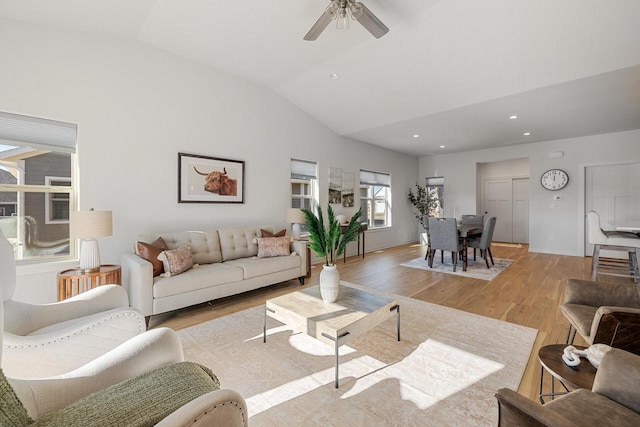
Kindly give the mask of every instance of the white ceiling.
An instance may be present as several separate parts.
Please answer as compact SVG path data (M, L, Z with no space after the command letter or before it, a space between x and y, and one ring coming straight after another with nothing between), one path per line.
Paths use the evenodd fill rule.
M331 24L314 43L301 39L327 6L328 0L245 0L241 1L203 0L0 0L0 18L138 41L208 65L272 89L339 134L413 155L427 155L636 129L640 126L640 0L362 0L390 29L388 35L376 40L355 21L347 31L339 31ZM340 75L338 80L328 78L333 73ZM507 117L518 114L516 121Z

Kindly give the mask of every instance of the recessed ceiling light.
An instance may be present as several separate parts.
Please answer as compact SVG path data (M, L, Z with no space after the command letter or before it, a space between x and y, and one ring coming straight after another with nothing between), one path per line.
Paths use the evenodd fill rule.
M414 133L413 138L417 138L421 135L418 134L415 134Z
M336 73L332 73L330 74L329 75L330 79L335 80L339 79L339 75Z
M511 115L509 118L513 120L513 119L517 119L519 117L516 115Z
M532 134L529 132L524 132L523 135L525 136L529 136Z
M440 145L440 148L445 148L445 145Z

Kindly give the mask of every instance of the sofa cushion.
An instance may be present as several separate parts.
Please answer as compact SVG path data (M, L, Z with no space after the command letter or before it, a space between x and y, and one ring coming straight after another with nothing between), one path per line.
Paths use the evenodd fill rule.
M257 256L258 251L258 247L257 243L253 243L254 239L260 236L260 229L273 230L273 227L247 227L243 228L218 230L223 262L224 261Z
M291 252L290 251L291 237L286 236L284 237L268 237L256 238L258 246L258 258L274 257L279 256L289 256Z
M296 255L297 256L288 256L264 258L244 258L230 261L224 264L235 266L241 268L244 273L244 279L248 279L292 269L300 269L301 263L301 257Z
M177 249L182 243L186 243L190 246L192 255L193 262L199 264L207 264L211 263L222 262L222 257L220 249L220 245L217 231L193 231L157 234L139 234L137 240L149 243L159 236L163 238L169 249Z
M269 230L262 229L260 230L261 234L261 237L265 238L266 237L282 237L286 235L286 229L283 229L275 233Z
M162 298L211 287L224 284L242 281L244 272L242 268L224 263L214 263L212 264L200 265L200 267L172 277L161 277L154 278L153 295L154 298Z
M158 260L158 255L164 250L169 249L165 241L160 237L151 243L147 243L138 241L136 246L138 255L152 264L153 268L153 276L157 276L163 273L164 270L162 261Z
M220 384L216 376L207 368L192 362L180 362L161 367L139 376L114 385L88 396L57 412L43 416L33 425L53 427L94 426L126 426L139 427L154 426L173 412L202 395L220 389Z
M168 277L180 274L192 268L194 264L192 259L190 247L186 244L182 244L179 248L162 251L158 256L158 259L162 261L165 273L164 274Z

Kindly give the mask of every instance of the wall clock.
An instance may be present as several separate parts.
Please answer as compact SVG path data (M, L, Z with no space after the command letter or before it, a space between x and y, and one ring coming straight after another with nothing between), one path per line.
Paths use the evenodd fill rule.
M559 169L551 169L542 174L541 179L541 185L546 189L553 191L559 190L564 188L568 184L569 180L568 174L564 171Z

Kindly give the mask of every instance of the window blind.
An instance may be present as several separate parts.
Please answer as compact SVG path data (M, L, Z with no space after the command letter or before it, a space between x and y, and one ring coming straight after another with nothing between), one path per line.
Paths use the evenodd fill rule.
M391 176L388 174L376 172L361 170L360 173L360 185L374 185L387 187L391 187Z
M69 123L34 117L4 112L0 112L0 141L5 144L10 145L28 145L36 148L49 149L60 152L74 153L76 149L77 131L77 125Z
M313 179L317 179L317 163L303 160L291 159L291 178L300 179L307 179L305 180Z
M429 187L433 187L444 186L444 177L440 176L442 177L427 177L426 180L426 186Z

